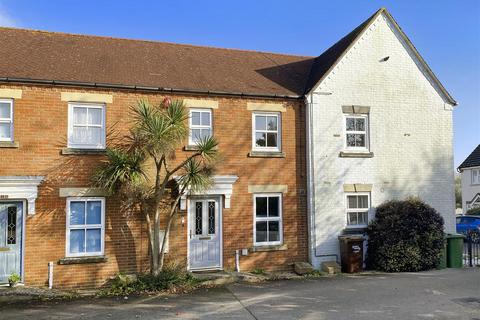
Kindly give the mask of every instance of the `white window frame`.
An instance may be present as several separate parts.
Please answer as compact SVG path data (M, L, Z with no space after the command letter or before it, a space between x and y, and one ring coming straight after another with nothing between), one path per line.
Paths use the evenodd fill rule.
M257 193L253 195L253 242L255 247L264 246L279 245L283 245L283 197L282 193ZM266 221L268 226L268 221L279 221L279 241L256 242L256 222L260 221ZM256 197L279 197L279 217L256 217Z
M192 131L194 129L210 129L210 136L213 136L213 124L212 109L204 108L190 108L189 111L189 145L197 145L197 143L193 140ZM210 124L209 126L203 125L193 125L192 122L192 112L209 113L210 120ZM200 118L201 120L201 115Z
M97 103L86 103L70 102L68 105L68 138L67 147L71 148L86 149L105 149L106 131L106 122L105 118L106 112L106 105ZM73 111L75 107L80 107L92 109L102 109L102 125L84 125L90 127L99 127L103 129L101 139L101 143L96 145L92 144L81 144L73 142L73 126L74 128L73 119L74 113Z
M66 257L71 257L94 256L104 256L105 238L105 197L68 197L66 203ZM101 201L101 225L87 225L85 220L85 225L79 225L76 227L70 225L70 217L71 211L70 202L80 201L84 202L93 201ZM96 229L101 228L101 251L97 252L71 253L70 252L70 231L73 229L85 230L90 229ZM85 242L86 240L86 234L85 236Z
M471 169L471 185L480 185L480 168L473 168L475 169ZM475 179L476 176L476 181Z
M281 123L282 118L280 112L252 112L252 150L254 151L277 152L281 152L282 134L282 127ZM277 147L262 147L256 146L256 131L264 133L277 133ZM269 129L261 130L256 130L255 123L256 116L273 116L277 117L277 130L267 130Z
M370 220L370 214L371 204L370 193L368 192L353 192L351 193L345 193L345 224L346 228L363 228L367 227ZM368 208L360 208L350 209L349 206L348 197L351 196L367 196ZM367 223L365 224L348 224L349 214L351 212L366 212L367 214Z
M0 101L2 103L9 103L10 105L10 117L8 118L0 118L0 123L5 123L10 124L10 138L0 138L0 141L13 142L14 140L14 103L13 99L5 99L1 98Z
M343 116L343 129L344 133L343 136L344 140L343 144L344 146L344 150L350 151L367 152L368 152L370 148L369 125L369 115L367 114L356 114L344 113ZM347 131L347 118L358 118L365 119L365 131ZM356 147L348 146L347 143L347 134L365 134L365 147Z

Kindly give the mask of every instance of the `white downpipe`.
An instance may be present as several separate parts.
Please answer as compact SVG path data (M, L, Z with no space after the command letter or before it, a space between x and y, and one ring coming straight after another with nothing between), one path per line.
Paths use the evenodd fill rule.
M240 269L240 250L235 250L235 267L237 272L241 272Z
M314 188L313 183L314 179L313 164L313 116L314 94L312 93L305 99L306 105L306 149L307 157L306 161L307 167L307 214L308 218L307 220L309 233L309 259L311 264L313 265L316 254L316 231L315 220L314 197Z
M49 262L48 265L48 288L51 289L53 288L53 262Z

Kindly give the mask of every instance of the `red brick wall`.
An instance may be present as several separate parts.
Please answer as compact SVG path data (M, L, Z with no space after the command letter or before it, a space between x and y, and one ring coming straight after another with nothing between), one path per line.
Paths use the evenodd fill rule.
M108 261L100 263L65 265L60 265L56 262L65 256L66 198L59 197L59 188L72 187L87 187L93 170L101 163L102 155L61 155L61 149L66 147L68 103L60 100L60 93L76 91L113 94L113 103L106 105L107 132L115 123L115 129L124 132L129 126L129 106L134 105L138 99L147 99L153 103L161 102L166 95L123 91L81 90L62 87L0 85L0 88L14 88L23 90L22 99L15 100L14 113L15 128L14 139L20 144L20 148L0 148L0 176L25 175L42 175L46 178L39 188L39 194L36 205L36 215L27 217L25 235L25 281L27 285L41 286L47 284L47 262L54 261L54 286L63 288L99 286L116 273L144 271L148 269L148 249L146 223L138 215L122 212L118 199L108 197L106 205L105 251ZM210 96L202 98L218 100L219 106L213 110L213 128L223 159L220 163L216 175L237 175L240 179L234 184L230 209L223 209L224 269L234 269L234 253L236 249L251 248L253 244L253 195L248 192L248 185L277 184L288 185L288 192L283 197L283 219L284 239L287 249L282 251L256 252L240 258L243 271L255 268L274 269L286 269L295 261L305 261L307 257L307 235L305 190L304 109L300 101L283 101L287 110L282 115L282 149L286 158L251 158L246 155L251 151L252 111L247 110L247 102L280 102L276 100L268 100ZM187 242L187 215L183 213L186 223L181 225L181 215L176 218L172 230L169 259L186 262ZM189 154L179 148L177 155L177 162ZM174 99L193 98L188 96L167 95Z

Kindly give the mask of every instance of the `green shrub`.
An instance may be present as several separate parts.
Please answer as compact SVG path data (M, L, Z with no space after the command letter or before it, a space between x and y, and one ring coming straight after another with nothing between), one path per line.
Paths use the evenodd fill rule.
M475 207L477 208L472 208L467 211L466 214L471 215L480 215L480 207Z
M265 275L266 273L264 269L260 268L256 268L250 272L253 274L260 275Z
M171 291L175 292L182 291L188 291L194 288L199 284L199 280L195 279L192 274L186 271L185 268L175 264L171 264L165 266L162 272L157 276L147 273L135 275L129 275L119 274L110 282L108 287L101 291L100 295L126 295L136 293L148 292Z
M9 282L14 284L20 282L21 280L21 276L16 273L12 273L8 278L8 280Z
M367 228L368 241L367 260L367 268L390 272L417 271L433 269L439 265L444 244L443 219L436 210L416 198L412 198L402 201L389 201L382 204L376 209L375 219Z

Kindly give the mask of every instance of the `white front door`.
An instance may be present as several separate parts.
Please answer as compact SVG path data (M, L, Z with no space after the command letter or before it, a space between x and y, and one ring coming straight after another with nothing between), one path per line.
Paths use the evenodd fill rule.
M188 238L189 236L189 270L210 269L222 269L222 225L221 220L220 203L219 199L209 198L207 199L194 199L190 200L188 223L189 227Z
M2 202L0 205L0 283L8 283L8 277L12 274L22 275L22 248L23 226L23 202Z

